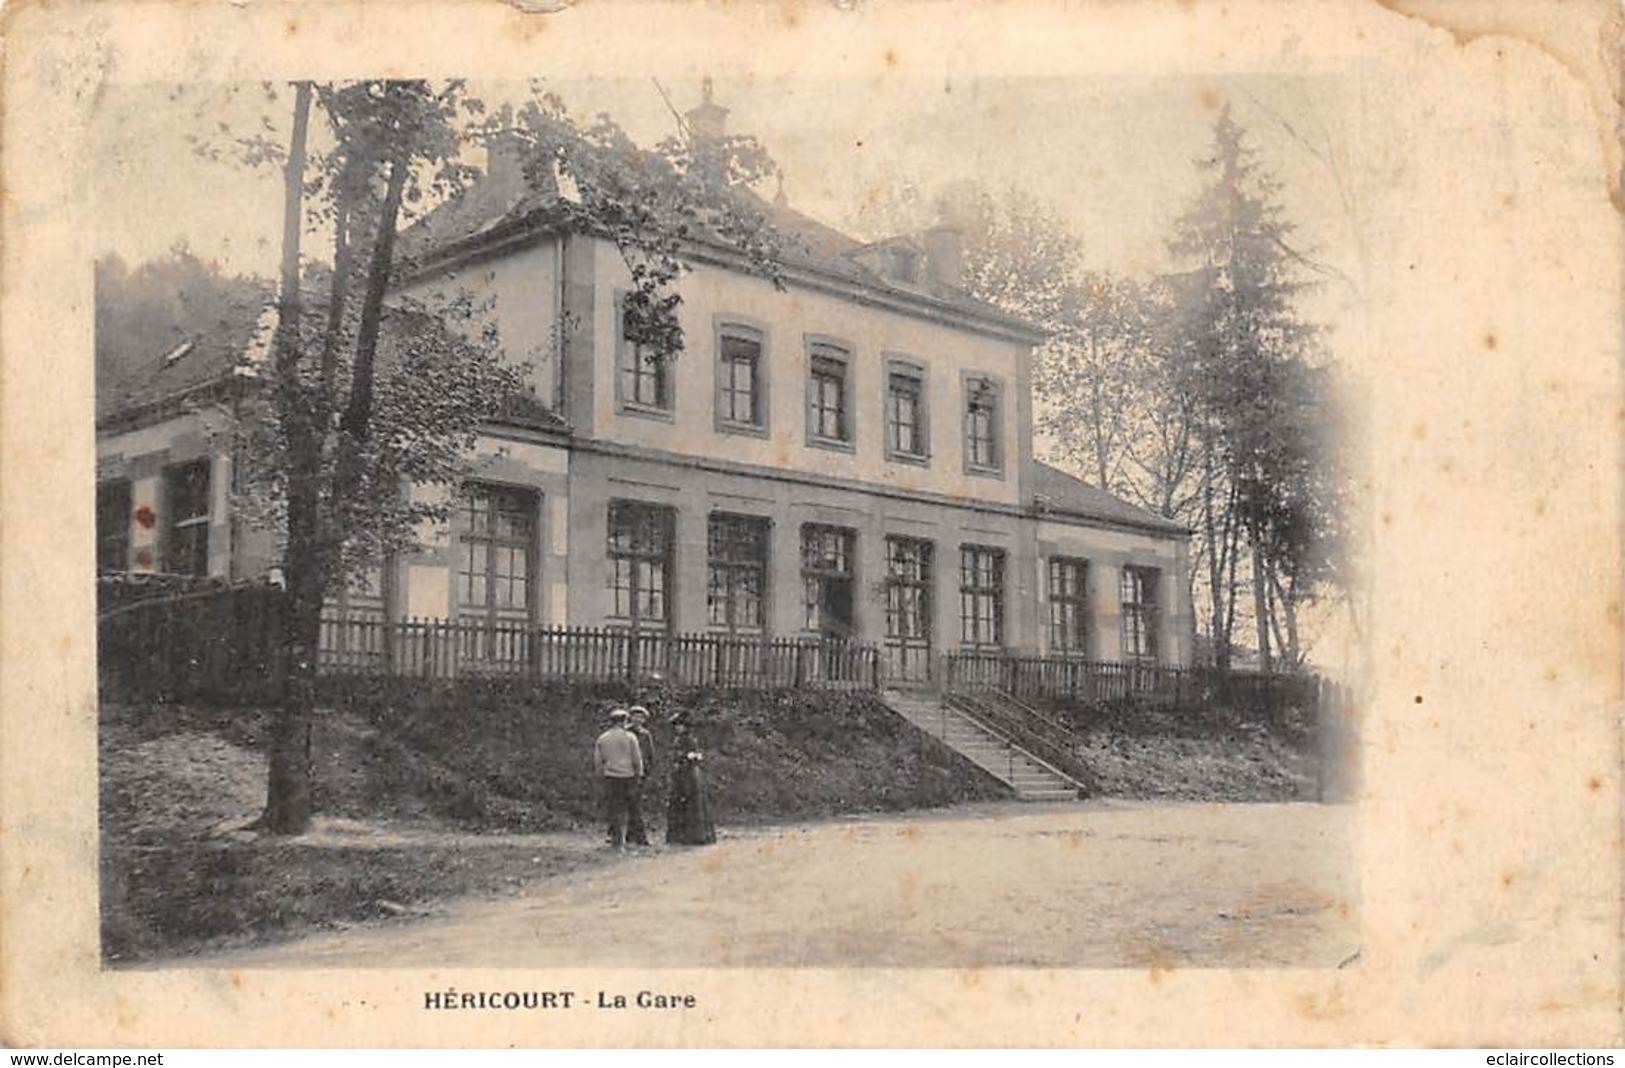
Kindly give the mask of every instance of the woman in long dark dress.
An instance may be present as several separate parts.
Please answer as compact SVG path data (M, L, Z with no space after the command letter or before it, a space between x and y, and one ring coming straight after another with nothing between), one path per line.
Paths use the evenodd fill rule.
M679 712L671 717L676 733L673 745L673 762L669 795L666 831L666 841L670 844L701 845L714 843L716 839L702 767L703 755L685 713Z

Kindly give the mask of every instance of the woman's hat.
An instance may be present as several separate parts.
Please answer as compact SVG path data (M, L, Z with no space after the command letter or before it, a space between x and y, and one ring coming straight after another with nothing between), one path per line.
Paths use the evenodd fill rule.
M616 708L609 711L609 719L616 720L629 718L629 713L627 709L621 708Z
M629 715L634 716L642 715L647 717L650 713L646 707L639 705L633 705L628 711Z

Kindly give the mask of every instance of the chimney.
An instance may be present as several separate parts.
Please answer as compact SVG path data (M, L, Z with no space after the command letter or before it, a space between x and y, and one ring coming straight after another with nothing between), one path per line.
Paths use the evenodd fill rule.
M487 164L484 184L498 201L506 207L512 207L529 191L530 185L524 172L525 141L513 127L511 110L504 107L498 116L499 128L486 137Z
M524 173L520 138L509 130L492 135L486 142L487 152L486 183L495 191L500 191L502 200L510 203L518 200L525 190L527 185Z
M964 241L962 232L956 227L945 223L929 229L920 235L920 242L924 246L927 276L934 282L957 290L963 287Z
M726 136L726 128L729 109L716 104L713 100L713 83L709 75L702 81L702 101L700 105L692 109L684 115L692 138L696 141L718 141Z

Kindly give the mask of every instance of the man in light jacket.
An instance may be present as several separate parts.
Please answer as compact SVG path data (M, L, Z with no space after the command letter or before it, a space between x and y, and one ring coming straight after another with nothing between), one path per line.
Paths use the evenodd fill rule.
M603 784L608 827L608 844L617 850L624 847L629 826L642 827L642 819L638 799L639 781L644 773L642 753L638 740L627 728L629 717L628 710L617 708L610 712L610 726L598 736L594 746L594 764L596 773Z
M634 804L629 812L628 841L634 845L648 846L650 843L642 812L643 805L648 802L648 784L655 770L655 758L653 738L647 726L649 715L648 710L639 704L629 708L629 730L638 741L642 760L643 770L634 791Z

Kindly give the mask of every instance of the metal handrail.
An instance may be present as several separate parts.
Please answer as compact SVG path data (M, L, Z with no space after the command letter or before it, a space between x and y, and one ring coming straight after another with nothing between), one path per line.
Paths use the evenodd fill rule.
M944 703L1007 746L1055 774L1067 780L1080 790L1087 791L1089 775L1086 766L1065 747L1018 723L1012 724L988 703L961 692L945 693ZM1013 774L1013 753L1011 761Z
M1038 721L1048 728L1066 734L1069 740L1076 740L1076 733L1064 722L1027 704L1008 692L991 686L986 692L993 694L997 700L1013 708L1025 717Z

